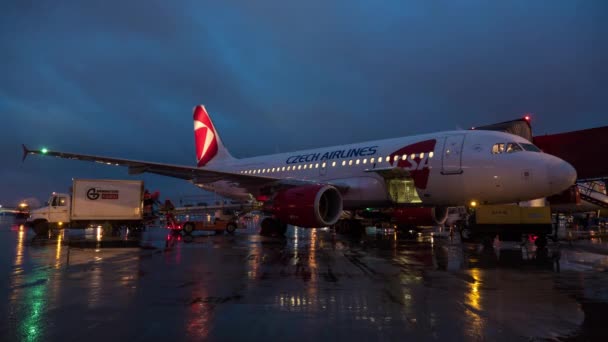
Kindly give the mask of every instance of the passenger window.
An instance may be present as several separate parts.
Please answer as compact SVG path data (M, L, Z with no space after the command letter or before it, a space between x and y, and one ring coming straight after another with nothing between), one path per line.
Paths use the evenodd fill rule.
M336 166L336 162L334 160L332 163L332 167L335 167Z
M518 151L522 151L522 148L516 143L508 143L506 147L506 153L513 153Z
M492 148L492 153L495 154L499 154L504 152L504 150L505 144L503 143L496 143L498 144L494 144Z
M64 197L59 197L58 200L58 206L65 206L66 204L66 198Z

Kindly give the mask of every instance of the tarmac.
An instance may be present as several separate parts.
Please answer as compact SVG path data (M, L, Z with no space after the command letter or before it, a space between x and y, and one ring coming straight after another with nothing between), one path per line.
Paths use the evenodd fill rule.
M290 226L285 238L259 237L254 223L232 235L208 235L200 232L191 237L173 234L160 227L150 228L141 233L106 238L93 230L65 230L48 238L35 237L33 231L5 217L0 217L0 297L0 341L110 341L114 340L151 341L244 341L273 340L299 341L352 340L356 341L433 340L468 341L515 341L546 340L583 341L606 340L604 321L608 308L608 245L605 238L556 243L544 251L537 251L533 244L496 243L492 250L476 244L464 244L447 232L429 231L412 239L387 230L368 229L366 236L355 238L335 234L331 229L303 229ZM139 242L117 245L110 242L122 240ZM104 247L92 241L107 241Z

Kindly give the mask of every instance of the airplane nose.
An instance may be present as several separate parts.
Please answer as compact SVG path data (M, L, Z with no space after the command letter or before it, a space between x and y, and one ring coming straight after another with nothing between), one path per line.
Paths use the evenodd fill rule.
M551 191L555 194L559 193L567 189L575 183L577 178L577 173L573 166L567 162L560 159L558 163L548 166L548 173L549 183Z

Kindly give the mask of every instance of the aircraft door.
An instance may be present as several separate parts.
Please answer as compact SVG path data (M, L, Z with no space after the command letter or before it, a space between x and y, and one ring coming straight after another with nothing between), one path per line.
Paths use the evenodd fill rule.
M458 135L450 135L445 138L444 146L442 156L442 171L441 173L445 175L450 174L462 174L462 150L464 139L464 134L460 134Z

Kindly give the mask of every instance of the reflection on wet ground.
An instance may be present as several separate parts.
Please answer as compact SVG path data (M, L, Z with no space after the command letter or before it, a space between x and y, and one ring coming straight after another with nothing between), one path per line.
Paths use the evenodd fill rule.
M454 237L425 234L409 240L391 232L354 239L338 235L327 229L301 229L290 227L285 239L259 237L253 228L238 231L236 235L187 237L170 234L160 228L147 230L140 238L145 248L72 248L65 242L82 233L65 231L46 239L34 238L32 231L8 221L0 222L0 268L4 301L0 301L0 340L157 340L241 340L245 339L306 340L322 339L389 340L412 338L419 340L510 340L555 339L592 340L601 338L602 313L606 312L608 297L608 246L602 241L588 241L552 246L546 251L537 251L531 244L497 243L495 249L484 249L474 244L462 244Z

